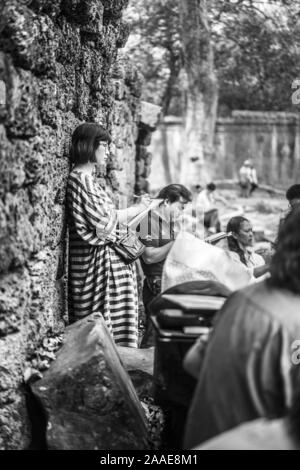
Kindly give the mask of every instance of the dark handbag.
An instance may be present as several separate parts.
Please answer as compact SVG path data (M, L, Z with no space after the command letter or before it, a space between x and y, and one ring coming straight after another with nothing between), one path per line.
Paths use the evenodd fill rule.
M122 258L125 264L129 264L133 262L139 258L143 253L146 247L139 239L136 232L132 227L136 227L145 216L151 209L155 207L162 202L162 199L155 199L154 206L153 203L130 221L127 226L127 233L116 240L112 245L114 249Z
M128 227L127 233L115 241L112 245L114 249L122 258L125 264L129 264L133 262L140 257L146 248L140 240L137 235L135 231L131 230Z

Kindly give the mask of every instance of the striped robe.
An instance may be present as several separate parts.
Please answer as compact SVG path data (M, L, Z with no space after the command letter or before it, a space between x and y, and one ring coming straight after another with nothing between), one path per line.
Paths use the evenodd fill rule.
M101 313L115 342L122 346L137 347L138 335L138 299L135 264L125 264L109 243L115 241L118 235L116 210L110 198L92 175L74 170L69 176L67 188L67 204L70 244L69 259L70 309L77 320L93 313Z

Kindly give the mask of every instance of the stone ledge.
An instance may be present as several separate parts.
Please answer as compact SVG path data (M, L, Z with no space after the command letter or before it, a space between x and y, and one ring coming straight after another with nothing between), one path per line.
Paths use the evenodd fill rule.
M156 127L158 123L161 111L161 107L144 101L142 101L141 104L141 121L140 121L142 125L146 126L152 130L154 130Z

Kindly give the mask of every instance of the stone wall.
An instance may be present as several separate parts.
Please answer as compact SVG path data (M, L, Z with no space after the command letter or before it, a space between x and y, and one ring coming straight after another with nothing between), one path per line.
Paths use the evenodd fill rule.
M38 346L45 337L63 330L67 321L64 287L66 279L65 218L65 186L69 169L68 154L70 134L81 121L96 121L108 127L113 136L107 179L114 191L132 196L135 180L135 145L139 130L141 80L127 59L117 56L118 51L126 42L128 30L121 18L127 0L1 0L0 35L0 274L0 449L15 449L26 448L30 441L30 425L26 411L23 377Z
M142 101L141 104L141 118L138 139L136 143L136 174L135 191L137 194L141 194L145 192L149 192L149 183L148 179L151 172L152 154L149 150L149 146L151 143L152 132L155 130L159 120L161 111L161 107Z
M213 159L210 163L211 173L211 179L237 179L239 169L245 159L251 158L254 162L260 183L273 185L279 188L286 188L300 179L300 119L297 114L280 112L268 112L234 111L231 117L225 118L218 118L216 127L215 140L215 153ZM152 174L149 180L151 189L155 190L170 182L163 160L168 158L170 168L171 180L177 183L180 179L180 170L182 159L186 156L181 144L183 140L183 126L181 118L167 117L159 129L153 135L150 150L153 154ZM190 184L196 184L195 176L199 169L197 168L198 162L194 162L194 167L191 171Z
M235 111L230 118L218 118L215 142L216 150L215 173L216 177L236 178L238 170L245 159L253 159L260 182L282 188L286 188L300 179L300 120L298 114L279 112L257 112Z

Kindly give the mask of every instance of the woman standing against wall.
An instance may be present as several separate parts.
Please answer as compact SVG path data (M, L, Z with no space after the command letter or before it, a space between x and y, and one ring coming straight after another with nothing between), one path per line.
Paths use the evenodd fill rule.
M100 125L93 123L85 123L76 128L73 134L70 155L71 162L74 166L69 176L67 188L67 201L70 242L70 268L69 272L70 294L70 307L76 320L93 313L100 312L103 316L115 342L122 346L137 347L138 335L138 300L135 264L126 264L113 248L113 244L117 237L120 225L141 212L150 204L149 196L144 196L139 204L123 210L118 210L105 190L95 178L95 166L105 167L108 153L108 146L111 141L109 133Z

